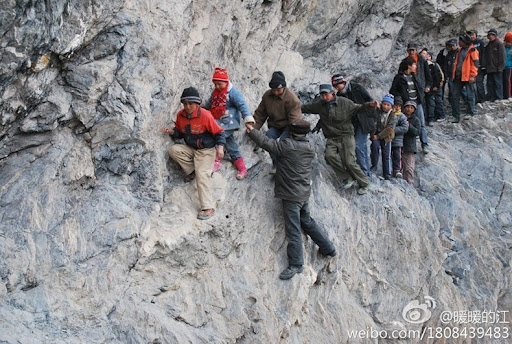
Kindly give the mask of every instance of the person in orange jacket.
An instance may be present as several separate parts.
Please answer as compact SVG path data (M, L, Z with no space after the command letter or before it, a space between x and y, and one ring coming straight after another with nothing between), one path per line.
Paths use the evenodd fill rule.
M216 158L220 160L224 157L224 147L226 143L225 132L217 123L210 111L200 107L202 101L197 90L192 87L184 89L180 99L184 107L177 114L174 128L165 127L160 130L164 133L170 134L173 139L183 139L186 144L175 144L171 146L168 152L170 157L180 165L186 174L184 181L189 182L196 179L200 205L201 209L196 217L202 221L213 217L215 211L214 207L215 203L211 185L212 169Z
M459 44L460 48L457 52L452 72L453 87L452 108L452 114L454 118L452 122L456 123L460 122L460 99L463 87L465 87L467 92L467 100L468 104L467 109L467 115L464 116L464 119L469 119L475 114L475 95L476 91L475 84L478 73L479 61L479 53L478 51L471 42L471 38L468 34L464 34L459 37Z

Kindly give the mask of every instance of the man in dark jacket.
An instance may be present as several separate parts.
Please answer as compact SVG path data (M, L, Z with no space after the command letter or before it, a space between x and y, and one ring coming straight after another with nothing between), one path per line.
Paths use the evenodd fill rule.
M267 137L258 130L254 129L250 123L247 126L247 132L257 145L274 154L276 158L275 197L282 199L286 235L288 243L287 252L289 266L280 274L279 278L284 280L292 278L295 274L303 272L303 248L301 227L319 247L320 254L333 258L336 254L335 247L328 237L325 231L321 229L310 215L308 200L311 192L311 184L310 177L312 169L312 162L315 156L315 151L313 143L309 141L306 135L310 130L310 123L304 120L294 120L289 126L290 138L278 141Z
M430 73L432 77L432 88L429 93L425 92L426 114L426 118L425 118L427 126L432 126L432 122L436 121L436 101L437 93L442 86L444 79L444 75L440 66L436 63L432 61L432 57L425 47L421 52L420 55L427 60L428 65ZM444 117L444 111L441 111L442 115L440 117Z
M488 99L492 102L503 99L503 70L505 66L505 50L504 45L497 36L497 29L490 29L487 36L489 40L489 42L485 48L485 58L487 78L487 83Z
M408 56L404 60L408 58L413 59L416 63L417 67L413 74L415 74L417 78L418 84L418 93L429 93L432 86L432 78L429 70L427 61L422 57L418 53L418 46L414 43L409 43L407 47L407 52ZM420 136L420 140L422 144L422 149L424 154L427 154L429 152L428 147L428 136L426 127L424 103L418 104L418 108L416 110L416 114L421 122L422 128Z
M414 73L417 67L416 62L410 58L406 58L400 62L399 71L394 77L390 91L395 97L400 96L404 102L413 101L417 104L416 111L417 118L422 122L420 137L423 147L423 153L428 154L428 147L423 143L427 140L421 140L422 135L426 138L426 129L423 108L425 93L421 91L421 86L417 74Z
M453 66L458 48L457 47L457 39L449 39L445 45L445 49L441 50L436 59L436 61L441 67L443 71L445 78L445 84L448 88L448 98L450 105L453 89L453 83L452 76ZM443 84L443 95L444 97L445 88ZM446 50L446 56L444 53Z
M466 33L470 36L471 42L476 49L478 50L479 54L479 61L480 65L478 71L478 73L475 84L476 84L476 92L475 103L482 103L486 101L484 82L486 72L485 61L485 45L482 39L478 38L478 34L477 30L470 30Z
M368 136L371 131L375 129L375 117L373 111L362 110L353 117L352 123L354 127L355 134L356 154L356 160L364 173L369 177L371 172L370 166L368 148ZM372 99L367 90L361 85L351 81L347 80L339 74L332 76L331 83L337 92L337 96L342 96L347 98L357 104L363 104L372 100Z
M355 151L354 128L352 123L352 119L360 110L374 108L378 107L378 102L374 100L363 105L353 103L352 101L344 97L336 96L333 87L329 84L320 84L320 93L321 99L302 105L302 111L308 113L319 114L322 125L322 131L327 140L325 152L325 159L328 164L332 166L338 176L344 180L344 189L351 189L356 179L360 187L357 194L363 195L367 193L369 188L369 179L356 162Z

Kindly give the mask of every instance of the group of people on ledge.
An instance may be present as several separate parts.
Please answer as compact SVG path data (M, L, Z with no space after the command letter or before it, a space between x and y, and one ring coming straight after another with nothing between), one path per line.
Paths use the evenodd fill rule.
M275 175L275 196L282 200L287 242L288 266L280 275L280 279L288 279L303 271L302 228L319 247L319 252L328 258L336 256L336 249L326 233L310 216L308 200L311 192L310 176L314 157L314 145L308 138L308 133L322 131L326 139L325 160L334 170L343 182L343 188L347 190L358 184L358 195L368 193L371 173L376 171L380 158L384 179L403 178L410 184L414 184L415 164L414 155L418 152L417 139L419 135L423 155L429 153L428 136L423 105L430 106L424 100L430 92L439 93L445 84L433 82L428 60L421 56L416 45L411 42L407 47L407 56L400 62L398 74L394 77L389 93L383 96L380 103L372 98L364 87L337 74L332 76L330 84L320 84L319 89L320 97L304 105L287 85L285 75L280 71L274 72L257 108L252 115L240 91L233 86L225 69L216 67L212 79L214 90L204 103L195 87L184 88L181 98L183 108L177 113L174 128L166 127L160 130L175 139L183 139L184 143L171 145L169 156L180 165L185 173L185 183L196 179L200 208L197 218L204 221L215 214L211 183L212 174L218 170L226 153L237 170L236 179L242 180L249 174L234 135L243 123L250 138L260 147L269 152L272 162L270 173ZM453 115L457 119L458 104L463 88L468 100L475 82L479 65L479 52L469 40L469 34L459 36L459 48L455 54L451 75L448 79ZM314 129L303 117L303 113L319 114L319 119ZM260 130L266 122L268 130L263 134Z

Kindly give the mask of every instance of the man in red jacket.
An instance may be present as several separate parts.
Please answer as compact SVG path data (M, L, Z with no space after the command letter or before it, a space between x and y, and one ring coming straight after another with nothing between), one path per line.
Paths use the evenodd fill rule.
M196 177L201 210L198 214L197 218L201 220L209 219L214 213L214 202L210 188L211 178L213 165L216 157L220 160L224 157L225 133L223 129L218 125L211 113L207 110L200 107L201 99L197 90L193 87L189 87L184 90L181 97L181 101L184 108L178 112L174 129L166 128L161 129L162 132L170 134L174 139L184 139L185 144L173 144L169 150L170 157L178 163L186 173L185 182L189 182Z
M452 114L454 118L452 122L456 123L460 122L460 97L464 86L467 92L467 100L468 104L467 109L467 114L463 119L469 119L474 115L475 107L475 84L478 73L479 61L479 55L478 51L471 42L470 36L466 34L459 37L459 45L460 47L456 55L452 73L453 86L452 109Z

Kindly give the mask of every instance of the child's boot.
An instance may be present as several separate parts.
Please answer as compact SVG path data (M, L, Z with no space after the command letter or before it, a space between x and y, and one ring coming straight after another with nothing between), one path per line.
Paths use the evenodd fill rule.
M238 171L237 176L236 174L236 179L241 180L245 178L249 174L245 165L242 156L234 161L233 162Z
M220 170L221 165L221 161L216 158L214 164L213 168L212 173L216 172L219 168Z

